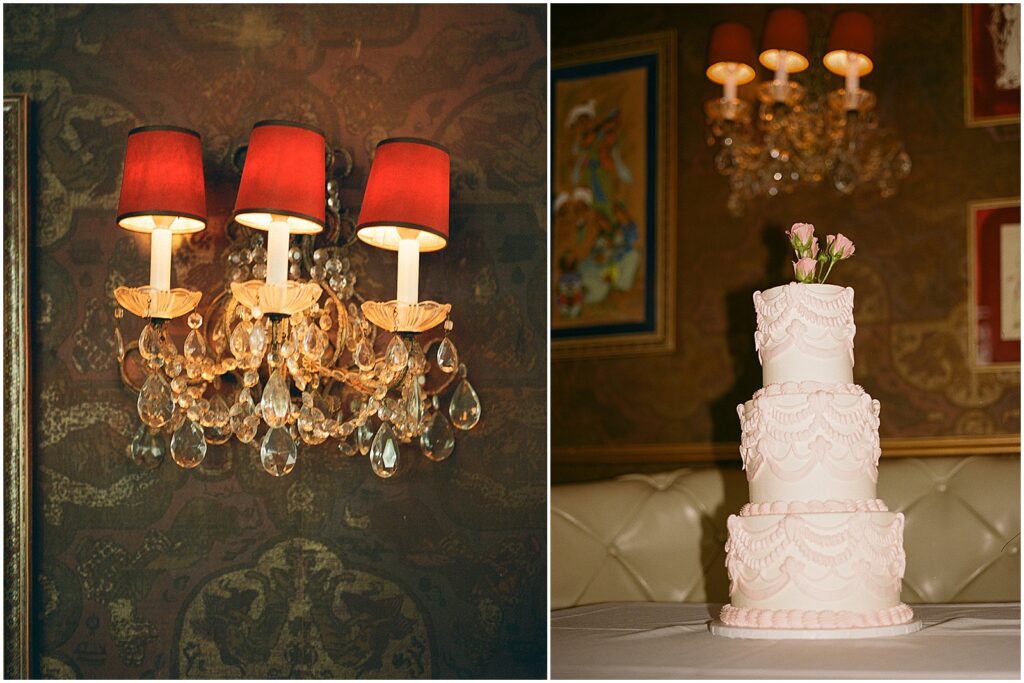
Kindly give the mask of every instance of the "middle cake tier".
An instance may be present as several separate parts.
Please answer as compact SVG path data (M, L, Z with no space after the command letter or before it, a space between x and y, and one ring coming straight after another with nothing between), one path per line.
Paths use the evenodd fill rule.
M880 406L860 386L852 384L824 384L813 382L772 384L757 391L751 400L737 407L742 429L740 453L749 485L751 503L788 505L797 502L822 504L817 509L865 509L880 509L875 502L880 451L878 431Z

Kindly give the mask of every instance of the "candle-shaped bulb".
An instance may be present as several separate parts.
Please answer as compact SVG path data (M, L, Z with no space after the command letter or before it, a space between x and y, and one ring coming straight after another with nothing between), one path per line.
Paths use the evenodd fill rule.
M174 218L159 216L154 218L155 226L151 233L150 276L150 287L162 291L170 291L170 278L172 243L172 233L170 228Z
M400 237L398 248L397 301L409 304L416 304L418 300L418 277L419 255L419 241L415 238Z
M286 221L278 217L274 217L269 226L268 235L266 284L283 285L287 282L289 239L289 228Z

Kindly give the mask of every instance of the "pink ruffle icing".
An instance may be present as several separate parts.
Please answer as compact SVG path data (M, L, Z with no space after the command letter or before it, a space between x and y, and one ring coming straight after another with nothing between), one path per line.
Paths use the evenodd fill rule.
M867 612L798 610L743 608L725 604L721 611L720 620L725 624L739 627L793 629L839 629L877 627L904 624L913 620L913 611L906 605L901 602L898 606L883 610Z
M739 514L744 517L774 514L844 512L866 511L871 512L885 512L889 510L881 499L850 500L800 501L778 501L759 503L748 503L742 507Z

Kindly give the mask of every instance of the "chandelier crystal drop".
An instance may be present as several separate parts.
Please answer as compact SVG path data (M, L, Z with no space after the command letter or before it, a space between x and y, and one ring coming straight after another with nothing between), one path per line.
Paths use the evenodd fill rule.
M338 179L350 171L351 161L339 150L329 150L319 176L323 195L322 222L292 217L286 205L300 189L267 197L254 195L248 171L276 136L309 138L310 129L299 124L268 122L254 128L235 212L227 231L231 241L223 257L226 283L197 309L201 293L170 289L170 241L162 232L194 232L205 227L205 203L188 196L180 202L144 194L161 183L138 180L149 172L139 159L150 154L160 163L167 160L152 149L176 143L199 164L198 134L171 127L147 127L130 133L119 218L121 227L154 234L150 287L117 288L114 338L124 380L138 392L137 408L142 423L129 448L130 459L141 467L155 468L167 452L180 468L200 467L210 446L234 439L254 449L265 472L279 478L295 470L301 446L335 445L320 452L329 457L367 455L372 472L387 479L404 470L405 448L418 446L427 461L445 460L454 450L454 429L471 429L479 420L481 406L453 343L449 305L417 300L418 250L439 250L447 240L448 156L435 144L403 138L382 142L377 152L402 168L433 159L438 170L420 176L437 187L444 201L414 217L387 218L390 207L367 196L358 226L338 200ZM358 237L372 246L399 250L399 299L389 302L368 301L356 290L358 279L350 254ZM137 341L124 344L124 307L145 320ZM152 211L148 223L140 219L140 206L172 206L189 220ZM281 206L283 213L264 216L244 206ZM389 221L427 226L421 231L380 227ZM430 338L426 332L443 321L444 333ZM129 368L142 368L146 377L135 380ZM375 159L371 181L382 178ZM174 322L177 315L186 316L187 328ZM324 142L314 135L313 150ZM358 232L367 222L368 238ZM195 187L202 188L201 167ZM274 153L289 152L286 144Z

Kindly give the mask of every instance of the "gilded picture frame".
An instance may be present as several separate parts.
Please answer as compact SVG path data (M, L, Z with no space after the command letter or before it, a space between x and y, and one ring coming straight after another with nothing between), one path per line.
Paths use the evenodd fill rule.
M1012 4L965 4L963 9L964 89L964 113L966 127L979 127L1020 123L1020 89L1001 89L997 87L996 47L991 34L989 25L993 19L993 11L1004 7L1017 12L1017 21L1019 25L1020 6Z
M552 246L550 286L553 359L619 356L673 352L675 348L676 182L676 35L673 30L553 51L551 78L551 194Z
M31 423L30 325L28 289L29 225L28 200L28 160L27 156L29 99L25 94L4 95L4 237L4 417L4 672L5 678L30 678L31 556Z
M968 352L970 367L977 372L1020 372L1020 313L1021 309L1020 218L1020 198L1016 197L974 201L969 203L967 208ZM1008 315L1014 316L1010 322L1003 319ZM1007 238L1011 239L1008 245L1001 244Z

